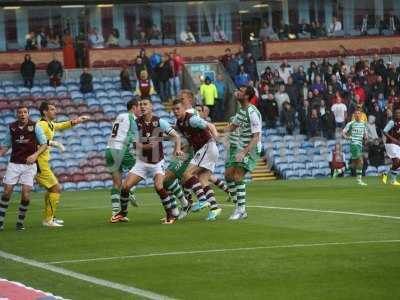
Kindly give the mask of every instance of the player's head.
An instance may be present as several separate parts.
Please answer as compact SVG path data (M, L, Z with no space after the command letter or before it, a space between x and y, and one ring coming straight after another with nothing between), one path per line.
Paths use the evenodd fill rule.
M393 116L394 114L394 118L398 123L400 120L400 108L397 108L394 112Z
M203 112L203 105L199 105L199 104L195 106L195 108L199 115L202 116Z
M361 120L362 113L361 109L359 109L357 108L354 113L354 117L357 122L360 122Z
M42 102L39 108L40 113L43 118L45 118L50 121L54 120L56 117L56 115L57 111L55 106L45 101L46 102Z
M184 103L182 99L175 99L173 103L173 112L175 116L178 120L180 120L184 118L186 114L186 109L183 103Z
M28 122L29 116L29 111L27 106L23 105L22 105L17 108L17 118L19 123L26 124Z
M133 113L136 117L140 116L140 112L139 103L136 99L131 99L133 100L129 100L127 104L127 111Z
M182 100L182 103L185 108L188 109L192 107L194 102L194 96L193 92L187 89L184 89L180 91L179 99Z
M147 115L152 113L152 103L150 99L146 98L142 99L139 102L140 111L142 115Z

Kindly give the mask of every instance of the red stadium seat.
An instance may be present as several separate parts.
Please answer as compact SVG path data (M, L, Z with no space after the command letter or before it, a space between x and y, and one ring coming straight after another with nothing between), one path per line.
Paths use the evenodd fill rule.
M127 60L119 60L118 63L119 67L129 66L127 65L129 65L129 61Z
M92 65L92 67L97 68L101 68L105 66L104 61L96 60L98 61L94 61Z
M358 56L362 56L367 54L367 51L364 49L358 49L355 51L355 55Z
M7 71L11 70L11 69L10 65L9 65L5 63L1 63L0 66L0 71Z
M97 180L98 177L97 174L93 173L89 173L85 175L86 180L88 181L92 181Z
M105 62L105 67L117 67L118 65L116 61L111 59L106 61Z
M314 59L315 58L318 56L316 52L314 51L308 51L305 53L305 57L308 58Z
M15 63L11 65L10 64L10 69L16 71L20 71L21 65L20 63Z
M79 174L74 174L72 177L72 182L77 182L84 181L85 179L85 177L83 175Z
M281 54L281 59L291 59L292 57L292 53L290 52L285 52Z
M317 53L317 57L324 58L328 57L329 55L328 51L324 50L319 51Z
M193 58L193 61L203 61L204 59L204 57L202 56L197 56Z
M301 51L297 51L296 53L295 51L293 55L295 59L305 58L303 57L305 57L305 53Z
M210 61L215 61L219 59L215 56L207 56L206 55L205 60Z
M390 48L383 47L385 48L381 48L379 51L380 54L390 54L392 53L392 49Z
M37 65L37 69L42 70L46 70L48 65L47 63L40 63Z
M330 50L329 52L329 56L332 57L336 57L340 55L340 51L338 50Z
M397 46L392 48L392 53L395 54L399 54L400 52L400 47Z
M375 48L371 48L367 50L367 54L371 55L378 54L379 53L379 49Z
M192 57L185 57L182 59L186 62L191 62L192 61Z
M269 59L272 60L279 60L281 58L281 54L279 53L271 53L273 54L269 55Z

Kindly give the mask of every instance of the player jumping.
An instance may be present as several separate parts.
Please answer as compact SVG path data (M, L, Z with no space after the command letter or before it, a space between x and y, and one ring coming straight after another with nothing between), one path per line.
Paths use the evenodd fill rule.
M39 155L37 163L38 169L36 180L40 186L44 187L47 191L45 197L44 217L42 222L43 226L52 227L59 227L63 226L63 221L55 218L55 214L60 197L61 187L49 164L50 156L50 149L48 149ZM55 122L57 112L55 106L46 102L42 102L39 109L41 115L41 119L37 123L43 130L46 137L50 144L51 145L63 149L63 146L59 143L53 140L56 131L61 130L68 129L89 119L89 116L82 116L76 119L63 122Z
M44 152L47 148L47 140L41 127L29 119L29 112L27 107L22 106L17 109L17 121L9 125L9 130L6 135L4 143L4 147L0 147L0 156L4 155L10 147L12 148L10 160L3 180L4 186L4 192L0 201L0 230L3 230L5 217L13 191L14 187L18 183L22 185L21 195L21 199L16 227L17 230L24 230L24 222L28 207L30 203L30 195L33 185L33 181L37 171L37 166L35 163L40 154Z
M357 183L362 186L368 185L362 181L363 157L363 143L367 136L367 132L366 123L361 120L362 112L361 110L357 109L354 114L354 121L347 123L342 133L343 137L351 140L350 149L352 164L356 171L357 179Z
M105 154L107 167L112 176L113 184L111 191L112 215L117 214L120 210L120 191L122 183L122 172L126 172L132 169L135 164L135 159L129 148L134 138L131 128L137 117L139 117L140 113L139 105L137 100L130 100L127 104L127 108L128 112L119 114L112 125L112 131L108 141L107 148ZM129 198L133 206L137 206L135 197L132 190L130 191Z
M385 127L383 131L384 135L386 139L385 147L387 155L392 159L392 165L390 170L388 174L383 174L382 180L386 185L388 176L391 184L398 186L400 185L396 178L400 170L400 109L395 109L394 116L393 120L389 121Z
M235 209L229 220L237 220L247 218L246 205L246 186L244 181L244 177L247 172L252 172L256 166L256 163L260 156L261 150L261 138L262 122L261 115L257 108L249 102L254 96L254 89L250 87L243 87L235 94L240 105L240 109L234 117L231 124L226 129L227 132L234 132L238 130L237 134L238 136L236 147L233 145L229 150L229 161L226 165L228 167L225 172L225 176L233 200L236 204ZM231 142L236 141L233 138Z
M174 101L173 111L177 121L176 126L179 132L182 133L192 146L194 151L194 155L183 175L182 181L185 188L190 189L195 193L198 199L197 203L193 204L192 211L197 211L209 205L210 210L206 220L213 221L220 215L221 211L215 199L214 193L209 184L209 178L213 171L218 160L218 149L215 141L218 136L218 132L213 124L207 122L200 117L187 112L182 100L178 99ZM200 174L198 178L197 174Z
M151 101L148 99L142 99L139 103L142 115L136 121L132 130L137 134L136 147L136 164L130 171L122 186L120 199L121 203L121 211L110 219L112 223L123 221L128 221L127 216L128 211L129 193L130 189L144 179L151 177L154 181L154 187L160 198L167 215L163 223L166 224L173 224L179 215L179 211L166 190L163 185L164 177L164 155L162 142L164 133L172 137L175 141L174 155L179 156L183 155L181 148L181 144L180 137L167 121L161 119L153 114Z

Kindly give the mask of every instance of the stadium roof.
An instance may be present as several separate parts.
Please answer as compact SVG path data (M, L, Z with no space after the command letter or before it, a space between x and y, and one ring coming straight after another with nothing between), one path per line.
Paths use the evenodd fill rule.
M19 1L11 0L0 0L0 7L7 6L37 6L42 5L49 6L54 5L52 6L67 5L78 5L76 4L84 5L107 4L128 3L132 4L137 3L154 3L183 2L190 2L183 0L171 0L167 1L157 0L84 0L86 1L80 0L46 0L48 1L42 0L17 0ZM189 1L192 2L205 2L203 1Z

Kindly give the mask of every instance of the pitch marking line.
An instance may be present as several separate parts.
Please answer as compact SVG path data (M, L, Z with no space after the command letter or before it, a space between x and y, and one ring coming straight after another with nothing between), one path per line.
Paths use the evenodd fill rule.
M247 205L247 207L252 208L270 209L281 210L301 211L306 212L328 213L335 214L339 214L352 215L369 217L382 218L393 219L400 220L400 216L396 216L384 215L368 213L354 212L345 211L331 210L323 210L315 209L301 208L281 207L273 206L251 205ZM226 206L234 206L232 205L223 205Z
M183 251L169 252L157 253L153 253L138 255L107 257L93 258L72 260L68 260L48 262L48 264L57 264L78 263L83 262L104 261L115 260L128 259L145 258L150 257L173 256L181 255L204 254L212 253L231 252L241 251L264 250L272 249L293 248L300 248L313 247L324 246L347 245L377 244L390 243L400 243L400 240L375 240L371 241L366 241L344 242L326 242L307 244L295 244L283 245L267 246L247 247L235 248L215 249L205 250Z
M149 291L130 286L125 285L101 279L65 269L60 267L50 265L50 264L40 262L35 260L29 259L9 253L0 250L0 257L8 260L20 263L45 270L63 275L69 277L101 286L121 291L130 294L143 297L143 298L155 300L171 300L175 299L166 296Z

